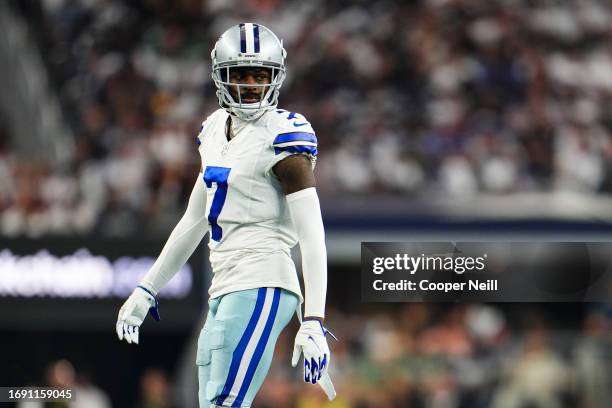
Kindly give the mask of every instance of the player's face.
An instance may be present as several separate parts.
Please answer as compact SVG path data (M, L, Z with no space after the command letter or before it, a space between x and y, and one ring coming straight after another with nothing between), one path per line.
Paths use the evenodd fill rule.
M240 85L240 86L230 86L230 92L234 100L239 101L238 92L240 92L240 101L243 103L253 103L260 102L262 97L268 90L268 86L271 82L271 73L270 69L253 67L241 67L239 68L231 68L229 74L229 83Z

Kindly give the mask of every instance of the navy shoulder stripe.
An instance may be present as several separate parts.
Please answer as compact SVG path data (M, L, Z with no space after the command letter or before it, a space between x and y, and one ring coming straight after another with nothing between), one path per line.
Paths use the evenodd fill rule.
M285 152L297 154L307 154L313 156L317 156L318 152L316 146L296 145L291 145L289 146L279 147L275 147L274 150L276 155L280 154L281 152Z
M291 142L305 142L317 144L317 139L314 133L302 132L287 132L289 133L284 133L277 135L273 143L274 145L286 143Z

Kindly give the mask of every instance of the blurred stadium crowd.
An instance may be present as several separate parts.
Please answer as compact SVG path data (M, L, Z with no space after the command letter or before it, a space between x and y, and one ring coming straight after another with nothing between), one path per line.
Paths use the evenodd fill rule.
M305 114L317 130L320 148L317 176L321 192L329 193L471 196L478 193L567 190L589 193L612 191L612 4L607 1L502 0L342 1L219 0L141 1L88 0L11 1L35 32L46 66L76 138L71 162L61 166L19 158L9 149L8 134L0 152L0 174L5 175L0 196L0 231L3 235L88 232L123 235L137 231L151 219L157 220L151 228L166 231L182 210L200 164L193 140L203 119L218 107L210 74L209 53L218 35L235 22L253 20L269 26L284 40L288 53L289 74L280 98L282 107Z
M572 324L568 324L569 316L556 317L564 322L551 324L554 319L541 313L537 306L524 306L518 322L512 316L512 308L487 305L436 305L420 303L404 305L390 313L388 308L381 308L377 311L369 307L361 313L344 314L334 309L328 323L340 340L333 343L331 373L339 395L333 402L328 402L319 387L302 384L300 369L290 367L294 330L285 330L278 341L271 371L254 403L253 408L590 408L607 408L612 397L611 342L612 315L609 310L593 308ZM96 379L83 376L66 359L49 363L45 374L47 385L73 387L78 398L71 407L107 408L111 406L149 408L165 408L191 406L176 400L180 386L172 369L149 366L140 370L139 390L111 389L103 390L91 381ZM126 367L125 375L130 375L130 367ZM133 400L125 398L126 394L133 396Z
M378 314L369 307L363 314L353 313L345 315L334 310L327 325L336 329L342 341L333 343L332 376L338 388L339 398L332 403L327 403L323 394L309 387L301 387L297 394L287 368L276 360L275 373L265 385L257 402L259 408L292 407L291 401L297 401L297 408L371 408L378 407L401 408L535 408L604 407L610 401L612 348L610 343L611 315L604 309L595 309L586 315L578 332L558 330L563 324L554 328L549 324L553 319L539 315L537 307L527 306L519 321L511 322L507 315L511 309L485 305L437 305L420 303L406 305L392 313L385 307ZM280 362L289 361L292 348L291 336L287 336L286 348L275 351L280 355L287 354Z

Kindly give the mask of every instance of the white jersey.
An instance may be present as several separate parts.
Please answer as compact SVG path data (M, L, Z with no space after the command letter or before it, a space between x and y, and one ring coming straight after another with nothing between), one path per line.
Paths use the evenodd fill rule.
M213 278L209 292L211 299L235 291L264 287L280 287L295 293L302 299L299 282L294 264L290 255L290 249L297 244L297 240L281 185L272 170L273 166L286 157L293 154L306 154L315 163L317 152L316 136L310 124L302 115L279 109L269 111L256 121L243 122L232 116L232 120L240 128L231 140L227 140L226 125L229 114L220 108L206 119L197 138L203 167L203 178L207 188L206 212L209 224L209 244Z

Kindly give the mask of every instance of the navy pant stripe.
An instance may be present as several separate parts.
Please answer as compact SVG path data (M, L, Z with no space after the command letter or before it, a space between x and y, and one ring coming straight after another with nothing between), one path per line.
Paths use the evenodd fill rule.
M261 337L255 349L253 357L250 362L242 385L234 402L231 407L240 407L251 383L268 341L275 319L278 309L281 291L279 288L275 288L273 298L272 306Z
M252 336L262 311L266 295L266 288L259 288L255 307L245 331L233 353L228 376L223 389L216 402L220 407L228 396L235 381L238 370L245 350Z

